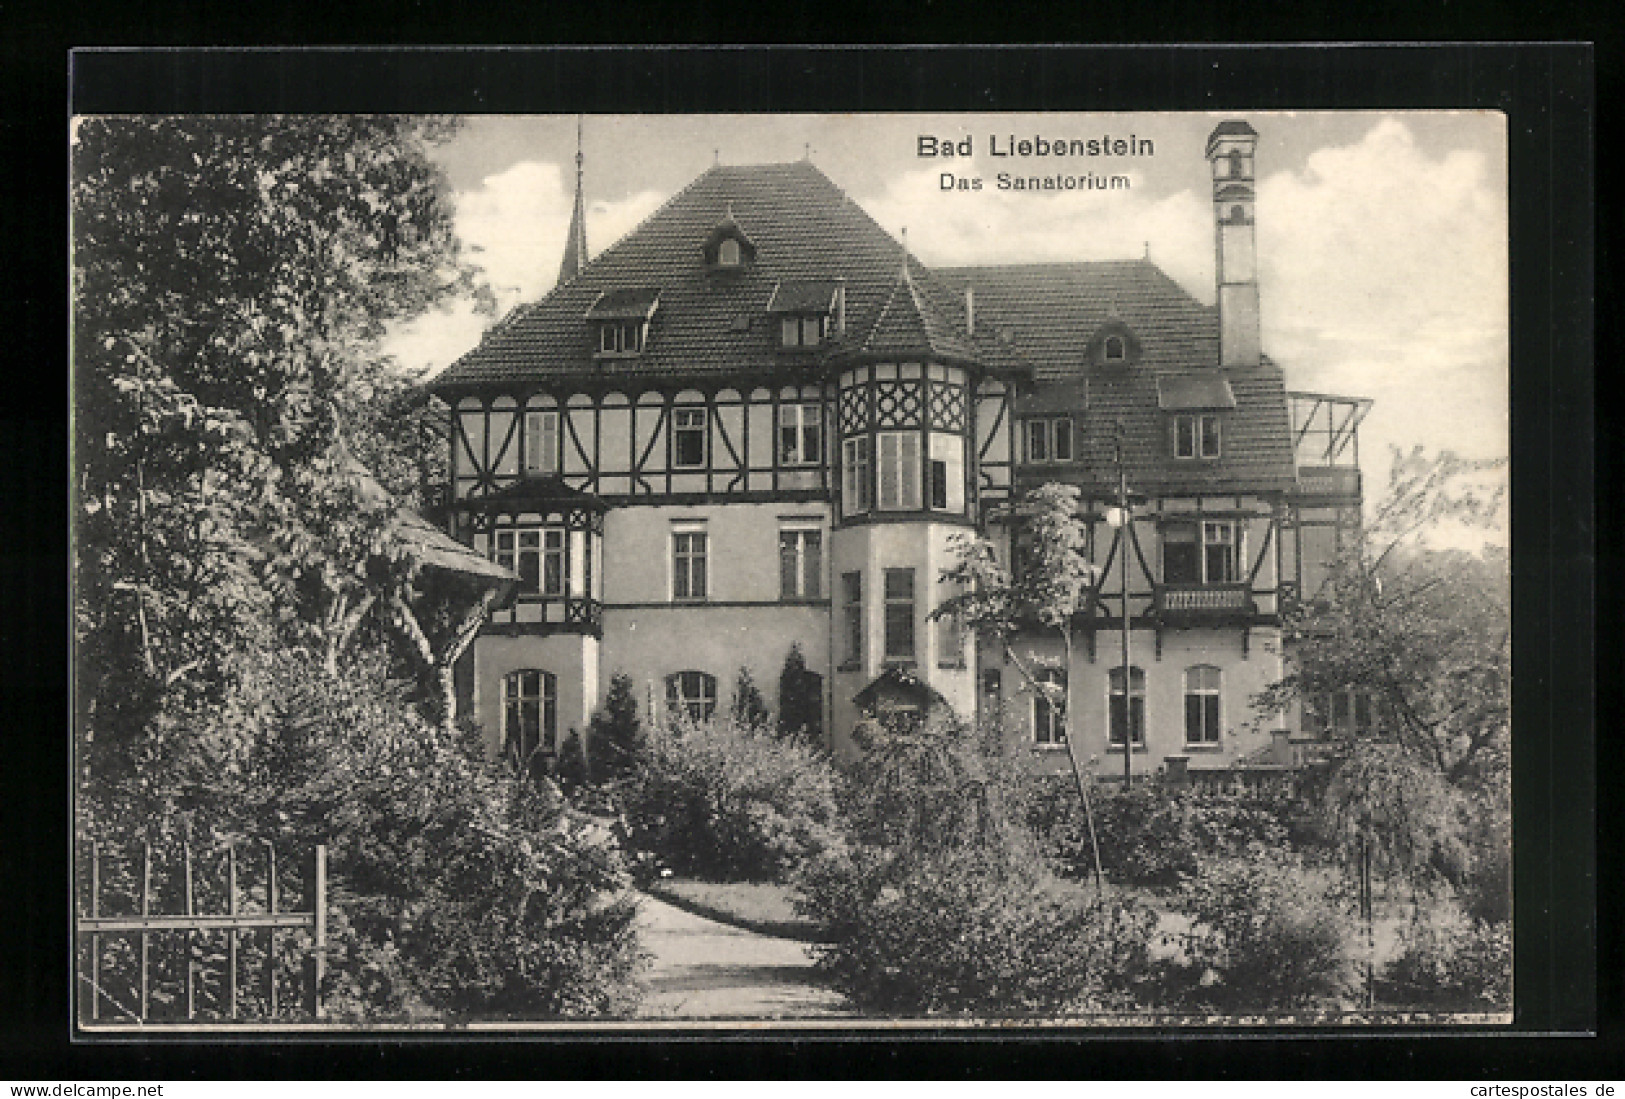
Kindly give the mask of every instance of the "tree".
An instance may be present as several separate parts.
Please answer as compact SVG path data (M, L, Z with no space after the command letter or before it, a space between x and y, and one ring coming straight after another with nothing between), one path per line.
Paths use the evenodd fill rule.
M996 547L986 536L960 534L952 545L958 561L943 573L942 582L954 585L957 593L934 610L931 618L956 617L980 637L1000 644L1008 661L1061 719L1064 741L1079 797L1083 804L1095 854L1097 886L1103 886L1089 798L1071 735L1067 689L1044 678L1011 644L1018 631L1035 625L1056 632L1062 642L1066 672L1073 667L1075 616L1082 610L1099 576L1087 556L1087 530L1079 517L1079 490L1074 486L1049 482L1031 493L1014 510L1023 551L1019 568L1012 570L1001 564Z
M769 725L771 713L748 667L742 666L738 671L731 711L734 721L740 725L754 728Z
M630 676L620 673L612 676L604 707L593 715L589 728L589 737L596 773L600 781L616 781L625 779L635 771L646 752L646 743L633 682Z
M108 734L139 727L166 704L187 707L228 692L253 654L272 644L308 648L333 668L373 609L413 587L417 567L395 536L396 501L355 475L345 436L371 457L391 455L390 476L417 444L407 428L428 416L386 418L371 410L381 392L401 412L404 388L375 349L384 327L468 286L470 274L459 262L442 175L428 155L428 144L450 130L439 120L254 116L237 118L89 119L77 125L72 150L76 545L75 620L82 718Z
M1501 491L1482 487L1474 475L1498 469L1502 463L1462 460L1447 452L1432 459L1416 450L1407 455L1396 453L1389 491L1362 530L1343 547L1323 588L1288 614L1287 631L1294 662L1289 674L1259 697L1263 712L1279 713L1292 702L1352 698L1370 707L1373 721L1332 721L1327 731L1334 756L1343 757L1360 741L1374 737L1395 742L1454 786L1469 789L1505 780L1510 732L1510 573L1506 551L1489 543L1478 553L1429 546L1427 535L1446 523L1478 531L1494 526L1500 512Z
M1463 888L1475 880L1494 882L1495 853L1474 835L1502 837L1508 803L1510 732L1510 572L1505 551L1488 544L1478 554L1430 544L1440 528L1484 532L1498 523L1503 487L1482 483L1505 463L1463 460L1448 452L1431 458L1419 449L1395 454L1388 492L1338 554L1324 586L1288 613L1285 632L1293 659L1287 675L1256 698L1260 715L1278 714L1295 702L1326 719L1322 739L1330 761L1318 801L1321 817L1355 879L1367 936L1366 985L1371 996L1374 976L1374 877L1400 878L1410 885L1413 904L1445 874Z
M779 680L779 708L778 727L781 736L815 745L822 743L822 678L808 669L799 643L793 643L789 651Z

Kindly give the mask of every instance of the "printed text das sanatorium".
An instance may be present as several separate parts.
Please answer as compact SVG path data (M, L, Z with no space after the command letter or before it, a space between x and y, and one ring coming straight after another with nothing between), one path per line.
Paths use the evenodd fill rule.
M1097 137L1073 138L987 134L985 145L987 155L993 157L1099 157L1103 156L1138 157L1156 155L1152 139L1142 139L1133 134L1121 137L1106 133ZM973 137L969 135L955 139L920 133L917 137L917 156L923 158L941 157L945 158L973 156L976 150Z

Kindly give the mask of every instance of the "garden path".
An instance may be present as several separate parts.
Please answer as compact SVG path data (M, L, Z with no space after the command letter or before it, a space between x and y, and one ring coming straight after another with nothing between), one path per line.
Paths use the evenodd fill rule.
M638 924L642 943L655 956L639 1017L683 1019L789 1019L831 1017L852 1014L840 995L817 984L807 943L763 935L690 914L656 898L640 894Z

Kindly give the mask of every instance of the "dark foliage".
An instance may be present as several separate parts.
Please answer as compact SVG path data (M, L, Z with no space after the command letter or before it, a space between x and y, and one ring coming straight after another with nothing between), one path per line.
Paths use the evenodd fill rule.
M1348 1007L1356 976L1355 959L1349 933L1356 920L1337 876L1312 870L1297 858L1256 846L1243 858L1208 862L1180 884L1173 906L1192 921L1184 940L1184 964L1167 966L1169 984L1163 994L1171 1001L1195 1009L1232 1013L1249 1012L1332 1010Z
M1217 792L1143 784L1127 791L1099 788L1094 804L1103 870L1110 880L1121 884L1171 886L1209 860L1237 856L1256 843L1273 850L1295 849L1311 840L1299 806L1289 790L1265 788L1240 792ZM1082 879L1093 872L1093 858L1085 817L1070 779L1050 777L1042 781L1028 817L1061 874Z
M779 681L779 702L778 729L782 736L816 746L823 744L822 711L822 677L808 669L799 643L793 644L787 656Z
M745 725L721 717L702 723L675 716L667 725L648 730L644 759L624 789L624 810L632 844L681 873L721 880L784 880L799 863L823 849L834 837L838 812L830 763L809 747L779 739L769 727Z
M1377 983L1377 995L1386 1005L1417 1010L1457 1012L1511 1011L1511 935L1508 923L1491 923L1437 908L1430 916L1417 922L1407 931L1401 950L1384 969Z
M771 713L748 667L741 666L738 673L730 712L733 720L738 725L755 728L767 726L771 719Z
M646 751L646 742L632 679L624 674L616 674L611 680L604 707L592 716L589 735L593 777L599 783L612 784L622 781L638 769Z

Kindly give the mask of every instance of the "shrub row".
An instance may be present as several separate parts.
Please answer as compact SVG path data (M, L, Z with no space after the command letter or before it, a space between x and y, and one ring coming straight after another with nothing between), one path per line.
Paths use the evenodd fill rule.
M679 717L646 732L642 759L623 788L623 806L631 845L655 856L675 872L721 880L783 880L798 863L820 852L834 839L838 827L834 772L826 760L812 748L780 737L768 727L741 723L720 714L706 723Z

